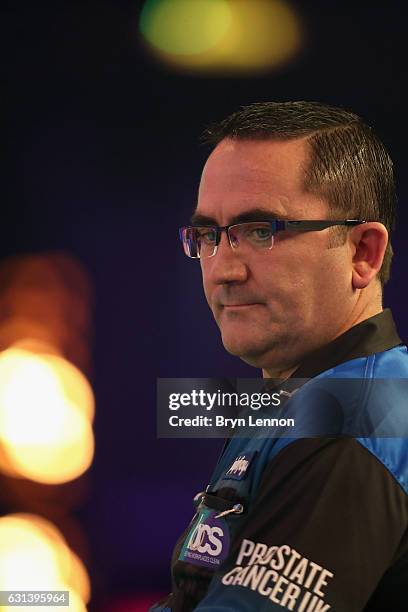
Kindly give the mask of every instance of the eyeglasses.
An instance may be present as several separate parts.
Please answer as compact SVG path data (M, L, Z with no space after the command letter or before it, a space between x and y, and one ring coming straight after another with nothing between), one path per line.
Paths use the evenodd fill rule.
M226 232L230 246L234 249L257 251L264 251L272 249L277 232L286 230L299 232L320 231L335 226L344 226L351 227L367 222L360 220L285 220L271 219L267 220L240 223L224 226L187 226L180 228L179 233L185 253L189 258L205 258L212 257L216 254L221 238L222 232Z

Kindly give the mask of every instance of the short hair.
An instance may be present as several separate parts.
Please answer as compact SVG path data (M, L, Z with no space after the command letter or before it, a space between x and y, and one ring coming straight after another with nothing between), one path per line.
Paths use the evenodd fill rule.
M310 149L310 160L305 172L304 187L306 191L324 198L328 203L330 216L342 215L346 217L382 222L391 236L395 223L396 196L392 160L383 144L371 128L357 115L340 108L310 101L289 102L262 102L243 107L223 120L208 127L203 135L203 142L215 146L226 138L245 140L286 140L306 138ZM382 265L378 275L382 288L389 279L393 250L389 239ZM334 228L339 239L339 229L345 241L346 228Z

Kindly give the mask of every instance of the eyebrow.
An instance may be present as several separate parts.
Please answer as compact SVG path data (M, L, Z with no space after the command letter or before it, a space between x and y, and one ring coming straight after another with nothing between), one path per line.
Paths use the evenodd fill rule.
M270 219L279 219L286 220L291 218L289 216L282 213L278 213L269 209L258 207L256 207L243 212L231 218L228 225L246 222L267 220ZM196 211L191 218L191 224L193 225L214 226L218 226L217 222L214 218L202 214Z

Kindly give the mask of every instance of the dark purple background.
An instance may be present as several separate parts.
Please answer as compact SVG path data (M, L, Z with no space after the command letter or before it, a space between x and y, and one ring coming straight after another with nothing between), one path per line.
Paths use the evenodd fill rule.
M95 290L93 382L97 400L95 460L90 474L91 494L80 514L91 546L94 591L101 600L114 593L169 589L169 562L173 542L192 515L192 495L206 487L221 441L156 440L155 433L155 378L160 377L255 376L257 372L225 353L202 294L198 264L184 258L177 241L177 227L189 219L206 150L198 144L199 134L210 121L219 119L244 104L266 100L311 99L352 108L374 126L396 161L400 204L399 222L394 244L396 254L392 277L384 301L392 307L403 338L408 338L408 321L405 314L407 252L405 246L407 181L406 108L406 20L403 2L371 3L311 1L290 3L298 10L307 32L307 44L296 62L270 75L240 78L189 76L174 73L147 57L138 40L138 16L143 2L118 1L38 2L25 0L3 4L1 11L1 55L5 82L7 162L4 166L1 255L59 249L77 256L89 273ZM190 357L194 337L194 362Z

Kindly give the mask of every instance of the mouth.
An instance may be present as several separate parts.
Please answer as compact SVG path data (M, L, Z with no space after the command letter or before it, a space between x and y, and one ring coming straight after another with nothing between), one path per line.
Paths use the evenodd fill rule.
M227 304L222 305L223 308L227 310L231 310L234 309L236 310L250 308L256 306L263 305L259 303L248 303L246 304L231 304L227 305Z

